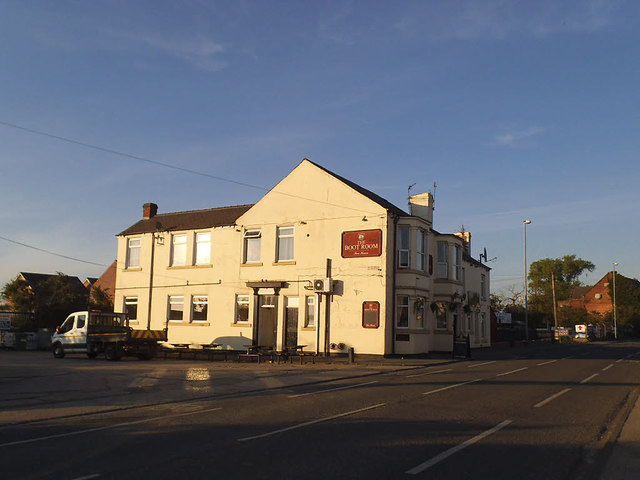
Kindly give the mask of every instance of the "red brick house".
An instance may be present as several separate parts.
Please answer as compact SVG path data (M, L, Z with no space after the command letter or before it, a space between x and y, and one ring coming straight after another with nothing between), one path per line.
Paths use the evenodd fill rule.
M609 272L593 286L577 287L574 291L571 299L557 302L559 307L564 307L568 306L576 308L584 308L590 313L597 313L605 315L613 310L613 302L609 292L609 288L610 284L613 280L613 272Z

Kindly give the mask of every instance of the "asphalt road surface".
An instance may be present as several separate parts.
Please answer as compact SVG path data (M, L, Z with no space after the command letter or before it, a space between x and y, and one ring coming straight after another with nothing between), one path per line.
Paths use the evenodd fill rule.
M363 365L254 365L162 360L109 362L69 356L56 361L46 352L0 352L0 457L3 479L180 478L272 479L360 478L375 479L416 478L471 479L596 479L609 443L619 429L640 388L640 342L609 343L573 345L545 345L475 353L472 360L385 361Z

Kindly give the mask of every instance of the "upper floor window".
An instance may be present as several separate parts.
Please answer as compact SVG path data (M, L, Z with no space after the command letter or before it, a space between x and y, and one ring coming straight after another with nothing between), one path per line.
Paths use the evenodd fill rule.
M486 275L482 274L481 275L480 288L481 294L481 298L482 300L486 300L487 296L486 279Z
M211 233L196 233L195 256L195 265L209 265L211 262Z
M172 239L171 260L171 266L182 266L186 265L187 255L187 234L181 234L179 235L173 235Z
M244 263L260 262L261 256L261 230L246 230L244 233Z
M126 268L136 268L140 267L140 261L141 239L139 238L129 238L127 241L127 249Z
M461 281L462 279L461 269L462 257L462 248L457 245L453 247L453 256L452 275L452 279L456 281Z
M445 241L439 241L437 245L438 266L437 273L438 278L448 278L448 270L449 260L448 243Z
M410 227L405 225L399 225L398 228L398 268L409 268L410 250Z
M277 251L276 260L277 262L294 260L294 227L277 227Z
M427 269L426 256L427 246L426 239L427 241L427 236L425 231L420 228L417 232L416 255L416 269L420 271L426 271Z

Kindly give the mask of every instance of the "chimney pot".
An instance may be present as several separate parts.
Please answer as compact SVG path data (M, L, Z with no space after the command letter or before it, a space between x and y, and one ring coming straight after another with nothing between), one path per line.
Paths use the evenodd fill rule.
M143 219L149 219L153 217L157 214L158 206L157 204L153 203L145 203L143 206Z

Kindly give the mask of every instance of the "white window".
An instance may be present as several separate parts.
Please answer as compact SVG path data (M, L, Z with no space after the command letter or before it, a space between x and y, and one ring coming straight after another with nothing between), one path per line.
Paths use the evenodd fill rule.
M425 313L426 297L417 297L414 309L415 309L416 319L416 328L425 328Z
M183 321L184 303L184 296L169 296L169 305L168 320L175 321Z
M136 268L140 267L140 261L141 239L139 238L130 238L127 242L127 249L126 268Z
M316 321L315 322L316 312L316 300L315 296L306 296L305 324L304 327L311 328L315 327Z
M427 267L426 259L427 243L426 245L427 237L426 232L420 228L417 232L416 255L416 269L420 271L426 271Z
M138 297L124 297L124 311L131 322L132 321L136 321L138 317L137 318L138 302Z
M462 255L462 248L457 245L453 247L453 256L452 275L452 279L456 281L461 281L462 279L461 271Z
M437 273L438 278L448 278L448 266L449 262L448 257L449 256L448 249L448 243L443 241L439 241L437 245L438 264L438 268Z
M236 310L235 319L234 323L249 323L249 295L236 295Z
M261 256L261 230L247 230L244 234L244 263L260 262Z
M186 265L187 253L187 234L181 234L179 235L174 235L172 238L171 265L172 266L182 266Z
M483 311L483 313L481 313L481 334L483 339L487 338L487 330L486 319L486 315Z
M486 283L486 276L483 274L481 274L481 280L480 284L481 294L481 298L482 300L486 300L487 296Z
M408 268L410 259L410 227L405 225L399 225L398 228L398 268Z
M446 307L444 308L438 308L436 311L436 328L439 329L446 329L448 328L448 324Z
M405 295L397 295L396 300L396 328L409 328L409 296Z
M195 265L209 265L211 262L211 233L197 233L196 236L195 259Z
M208 320L207 316L208 312L208 296L193 296L192 305L192 314L191 316L192 322L205 322Z
M277 253L276 260L277 262L294 260L294 227L277 227Z

